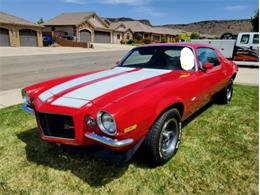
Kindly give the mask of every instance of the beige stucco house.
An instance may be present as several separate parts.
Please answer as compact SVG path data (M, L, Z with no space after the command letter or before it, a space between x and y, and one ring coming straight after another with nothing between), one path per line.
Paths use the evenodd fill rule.
M118 44L122 42L122 41L127 42L128 40L136 38L138 36L142 39L148 38L154 42L160 42L164 37L164 40L169 42L173 40L176 36L183 32L179 30L174 30L169 28L159 27L152 27L142 23L139 21L129 21L111 22L104 18L99 17L95 12L76 12L74 13L63 13L44 23L45 28L44 30L44 34L51 34L57 37L65 38L72 41L78 42L101 43L114 43Z
M43 42L42 41L42 34L43 26L38 25L24 19L2 12L0 12L0 47L7 46L17 47L22 46L42 46Z
M136 38L137 36L142 39L149 39L153 42L161 42L164 37L164 40L168 42L173 41L176 36L180 35L183 31L178 29L172 29L164 27L152 27L142 23L139 21L121 21L119 22L114 22L109 25L115 30L121 30L123 33L122 39L124 40Z
M65 38L73 41L82 42L108 43L112 43L113 29L110 28L108 23L103 20L94 12L78 12L74 13L63 13L42 24L45 26L44 33L51 33L56 36Z

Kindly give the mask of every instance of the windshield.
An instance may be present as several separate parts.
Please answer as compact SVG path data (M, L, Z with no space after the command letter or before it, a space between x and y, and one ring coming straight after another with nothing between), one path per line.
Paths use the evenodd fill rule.
M164 69L173 70L184 70L181 65L181 51L186 47L180 46L150 46L148 47L141 47L133 49L123 60L120 64L119 66L123 67L144 68ZM194 67L191 69L194 70Z

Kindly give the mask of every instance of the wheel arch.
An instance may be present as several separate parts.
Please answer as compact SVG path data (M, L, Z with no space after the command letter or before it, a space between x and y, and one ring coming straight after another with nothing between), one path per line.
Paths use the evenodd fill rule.
M153 124L157 121L158 118L162 116L165 112L171 109L176 108L179 112L182 119L183 117L185 107L183 102L181 101L177 101L169 105L163 109L158 113L157 114L150 128L151 128Z
M234 73L231 78L234 80L235 80L237 73Z

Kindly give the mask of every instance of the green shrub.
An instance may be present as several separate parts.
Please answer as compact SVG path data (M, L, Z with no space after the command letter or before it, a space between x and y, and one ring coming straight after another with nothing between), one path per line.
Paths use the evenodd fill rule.
M191 41L191 40L190 36L186 33L183 33L179 35L179 40L184 41Z
M134 36L134 38L138 41L142 40L143 39L143 35L140 33L135 33Z
M136 42L132 39L129 39L127 42L127 44L134 44Z
M121 44L126 44L126 41L125 40L121 40L120 43Z
M167 43L167 39L164 37L161 38L161 43Z
M193 32L190 37L192 39L200 39L201 35L200 37L200 33L196 32Z

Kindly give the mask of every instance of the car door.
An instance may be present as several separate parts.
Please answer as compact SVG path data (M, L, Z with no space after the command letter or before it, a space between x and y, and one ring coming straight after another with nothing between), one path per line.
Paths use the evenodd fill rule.
M217 53L213 48L201 47L202 48L197 48L198 61L199 65L199 70L197 75L200 81L200 82L203 86L203 91L205 91L203 100L204 98L205 102L209 101L211 97L223 88L223 82L225 78L225 70L223 70L223 64L222 64L220 59L217 54ZM213 65L213 68L211 69L204 70L202 65L206 63L209 63Z

